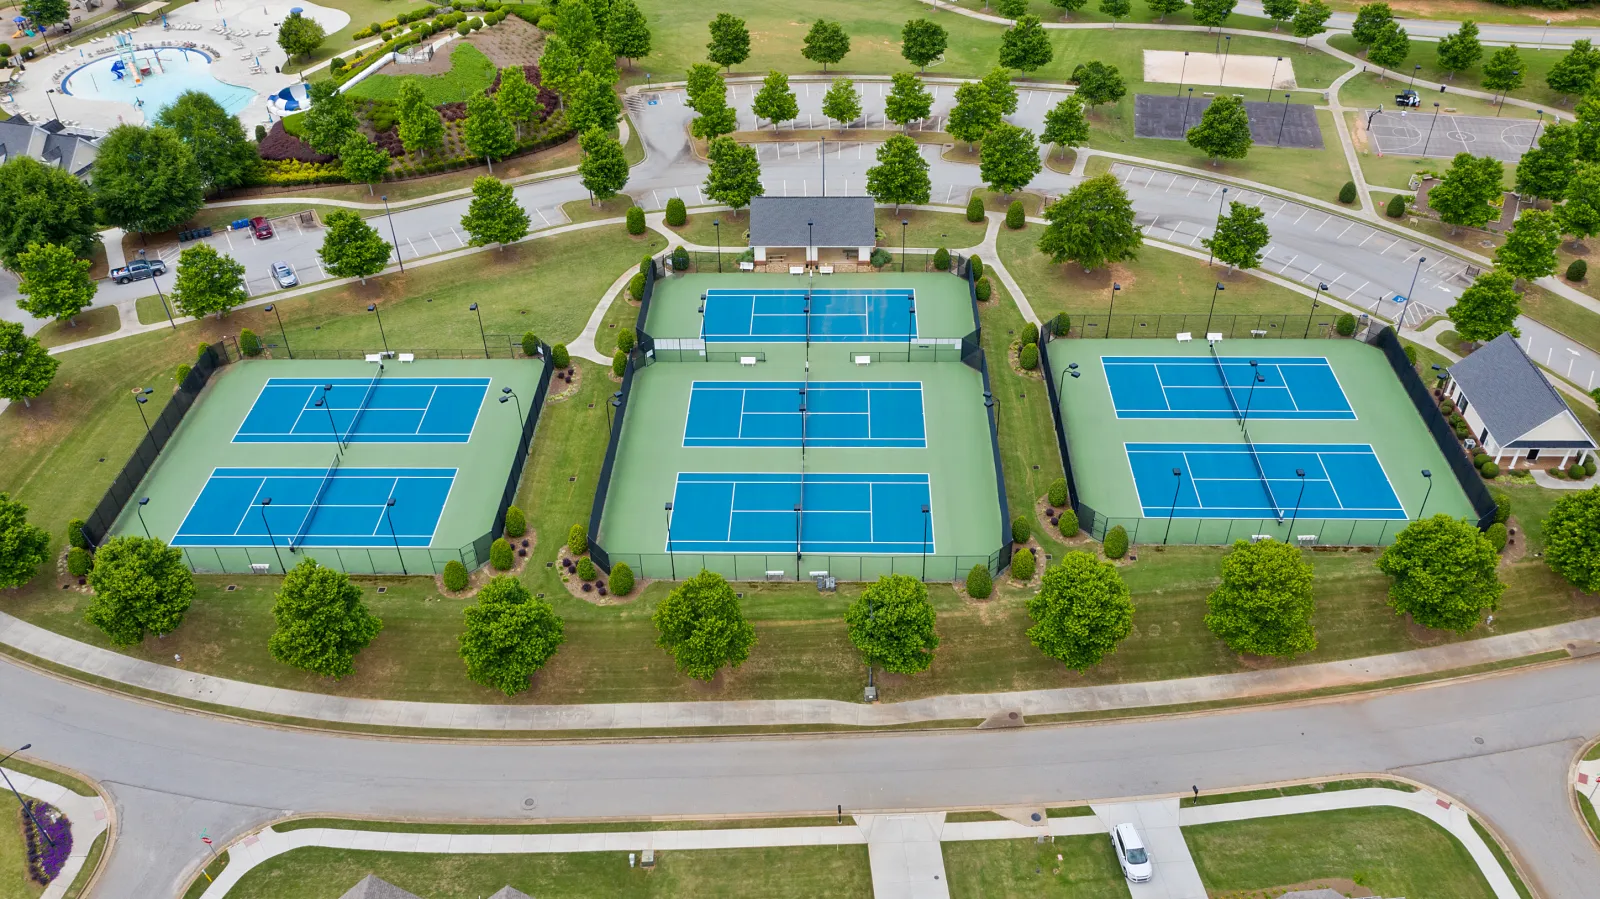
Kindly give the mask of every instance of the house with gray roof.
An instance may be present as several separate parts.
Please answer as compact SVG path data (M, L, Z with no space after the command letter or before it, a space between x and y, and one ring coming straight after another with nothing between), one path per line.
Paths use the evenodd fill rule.
M56 120L38 124L31 122L19 114L0 121L0 164L15 158L30 157L47 165L60 168L85 181L89 180L89 170L98 153L98 138L92 135L80 133Z
M794 265L828 265L833 262L868 263L876 243L875 204L871 197L758 197L751 200L749 244L754 250L755 263L764 264L778 260Z
M1504 470L1515 468L1564 468L1585 458L1597 446L1558 391L1508 332L1497 337L1448 369L1452 380L1447 392L1470 428L1472 438Z
M339 899L421 899L414 894L390 883L372 874L368 874L347 892L342 895Z

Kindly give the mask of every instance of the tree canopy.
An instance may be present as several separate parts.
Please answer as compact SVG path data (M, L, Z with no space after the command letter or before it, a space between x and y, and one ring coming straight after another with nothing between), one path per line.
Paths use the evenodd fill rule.
M914 140L904 135L893 135L876 150L877 164L866 171L866 191L879 203L893 203L897 212L901 204L926 204L932 192L928 161L921 155L920 148Z
M1174 14L1183 10L1187 5L1187 0L1147 0L1147 4L1151 11L1158 14L1160 22L1164 22L1166 14ZM1284 2L1284 0L1277 0L1277 2ZM1291 4L1295 0L1288 0Z
M1537 146L1523 154L1516 167L1515 188L1517 193L1555 201L1562 199L1576 161L1578 148L1578 125L1552 122L1540 134Z
M398 96L398 135L405 150L411 153L434 152L443 146L444 126L442 118L438 110L428 103L423 89L417 79L401 79Z
M1572 44L1570 49L1551 69L1546 80L1551 90L1564 95L1577 95L1586 93L1595 86L1597 73L1600 69L1600 53L1589 39L1578 39Z
M198 242L183 251L179 257L176 275L171 293L175 307L184 314L195 318L214 313L219 317L249 300L249 294L245 287L245 265L232 257L218 252L210 243Z
M366 183L369 187L369 196L373 195L375 183L382 180L390 165L391 159L389 153L376 145L363 133L357 132L352 134L340 151L340 161L343 174L352 183Z
M796 97L789 85L788 75L780 71L770 70L763 82L763 86L753 99L752 110L756 116L768 119L776 128L778 123L795 119L799 111Z
M306 87L312 106L302 114L301 121L305 142L318 152L336 155L352 134L357 132L359 125L348 97L331 81L313 81Z
M652 48L652 37L646 17L633 0L613 0L606 28L607 41L617 55L632 61L648 56Z
M1457 30L1445 36L1436 46L1436 56L1439 67L1449 72L1452 79L1458 73L1476 66L1482 57L1483 48L1479 40L1479 29L1472 20L1465 20Z
M21 255L31 243L60 245L70 249L77 257L88 258L99 241L94 199L87 185L71 174L54 166L46 166L30 157L18 154L0 166L0 263L13 270L18 270Z
M1323 33L1327 30L1326 23L1332 14L1332 9L1320 0L1308 0L1300 5L1292 21L1292 31L1295 37L1304 38L1308 47L1310 37Z
M526 74L522 66L515 65L502 68L500 75L500 85L494 96L505 115L514 125L519 136L527 125L534 123L544 111L538 100L538 89L527 81Z
M833 81L822 102L822 111L825 116L836 121L842 127L847 126L861 115L861 104L852 81L848 78L838 78Z
M1388 3L1376 2L1364 4L1359 8L1352 29L1352 35L1359 45L1370 46L1386 26L1393 21L1393 13Z
M485 95L476 95L467 100L467 116L462 126L462 134L468 150L475 155L486 159L492 168L492 160L505 158L515 150L516 142L515 129L496 100ZM585 72L579 75L580 83L591 75Z
M1500 268L1523 280L1535 280L1555 272L1557 265L1556 251L1561 239L1561 229L1553 212L1529 208L1519 215L1501 247L1496 250L1495 261Z
M849 638L867 663L897 674L914 674L928 670L940 641L935 631L935 611L928 597L927 585L916 578L902 574L883 575L863 590L861 596L846 609L845 618Z
M1023 15L1015 20L1013 26L1004 32L998 58L1001 65L1030 73L1049 64L1053 59L1053 48L1048 35L1037 17L1030 15Z
M292 11L280 24L277 42L291 59L295 57L308 57L320 47L326 36L323 27L313 19L304 16L298 11Z
M80 258L69 248L60 245L32 243L20 257L15 271L19 277L18 290L21 296L17 303L18 307L35 317L70 321L84 309L92 305L97 289L97 283L89 277L90 261Z
M1523 83L1525 69L1515 44L1497 49L1484 65L1482 84L1487 90L1508 92L1519 88Z
M747 205L753 197L764 195L765 190L760 180L760 164L754 147L742 145L727 137L719 137L712 140L708 147L709 170L703 189L706 197L732 207L736 210Z
M657 644L671 654L680 673L702 680L711 680L722 667L739 667L746 659L756 640L755 630L744 617L732 587L717 573L703 570L698 574L683 581L656 608L651 618L658 631Z
M948 37L946 31L941 25L919 18L907 21L902 30L902 41L901 54L908 62L923 69L943 55L946 49Z
M1015 113L1018 108L1018 93L1012 81L1010 72L1004 66L997 66L989 71L979 82L989 94L992 104L1001 116Z
M49 557L50 536L46 530L27 521L28 507L12 499L8 493L0 492L0 590L22 586L32 580L38 569Z
M1299 0L1263 0L1263 11L1274 23L1274 31L1278 30L1279 25L1292 19L1296 14L1299 8Z
M1385 69L1393 69L1403 64L1410 54L1410 44L1407 32L1395 22L1391 21L1384 26L1368 49L1367 59Z
M915 75L909 72L892 75L892 88L885 98L885 119L904 128L911 122L924 119L931 113L933 98Z
M805 37L802 50L802 56L810 61L821 63L825 73L829 64L840 62L850 51L850 38L839 23L823 19L816 19Z
M122 125L113 129L102 139L95 163L92 190L102 221L131 231L156 232L174 229L193 217L204 203L204 190L200 170L191 151L169 129Z
M1556 503L1544 520L1545 560L1551 569L1585 593L1600 592L1600 487L1593 487L1585 491L1567 493Z
M1236 652L1267 656L1289 656L1311 651L1318 646L1311 620L1315 610L1312 585L1314 571L1296 545L1266 539L1253 544L1240 539L1222 561L1222 582L1207 598L1206 627Z
M14 402L20 400L28 407L32 398L39 396L48 388L60 364L60 360L50 355L36 338L26 335L21 324L0 320L0 397Z
M157 124L171 130L192 153L199 170L202 182L207 190L220 190L246 184L255 174L261 163L255 147L248 138L238 118L228 112L211 96L199 91L190 90L183 93L171 104L161 110L156 120Z
M701 114L726 106L727 85L715 66L704 63L696 63L691 65L687 71L685 86L686 102L690 108Z
M180 625L196 592L192 575L186 566L181 552L158 539L124 536L107 539L95 552L94 565L88 577L94 596L85 612L85 621L98 628L117 646L130 646L141 642L146 634L169 634Z
M1199 122L1186 133L1186 142L1212 158L1214 166L1217 159L1243 159L1253 145L1247 112L1242 100L1234 95L1216 97L1204 111Z
M1085 64L1073 73L1079 82L1076 93L1091 108L1106 103L1118 102L1126 94L1126 86L1116 66L1106 65L1096 59Z
M509 696L528 690L532 676L552 658L564 640L564 623L547 601L537 598L513 575L501 575L491 580L478 592L475 603L464 610L465 628L459 640L459 654L466 665L468 676L475 682L498 689Z
M473 198L461 220L462 228L468 233L470 246L482 246L497 243L502 246L521 239L528 234L530 218L517 202L512 187L489 175L482 175L474 179L472 186Z
M1040 592L1027 601L1027 609L1033 624L1026 633L1030 640L1043 654L1081 672L1096 665L1131 633L1133 610L1130 593L1113 563L1102 562L1089 552L1073 551L1065 554L1059 563L1049 566L1043 574Z
M374 228L368 225L356 212L337 208L324 215L325 236L319 254L324 270L333 277L355 277L363 280L383 270L390 258L391 247Z
M1223 26L1235 7L1237 0L1193 0L1193 15L1197 24L1211 28Z
M1500 198L1502 191L1503 164L1498 160L1490 157L1475 157L1468 153L1458 153L1443 177L1428 193L1427 203L1440 217L1441 221L1454 226L1479 227L1499 218L1502 210L1492 202Z
M1476 626L1483 612L1494 610L1504 589L1497 576L1499 557L1491 543L1473 524L1442 514L1410 523L1396 535L1396 541L1378 558L1378 569L1393 579L1389 592L1389 604L1399 615L1408 615L1421 626L1465 633Z
M580 134L592 127L598 127L608 132L616 127L617 121L622 113L621 105L611 85L595 76L591 71L584 70L574 78L567 102L568 123Z
M1446 312L1456 331L1463 339L1476 342L1486 342L1508 332L1515 336L1521 336L1514 324L1520 313L1520 296L1515 290L1515 277L1509 272L1498 268L1481 273Z
M604 200L617 196L627 184L630 172L623 147L616 138L597 128L591 128L580 137L580 146L585 155L578 168L581 182L597 199Z
M750 36L744 20L728 13L719 13L708 25L711 40L707 45L707 58L716 65L727 68L743 63L749 57L750 43Z
M354 672L354 657L369 645L382 629L384 623L371 613L362 600L362 592L344 572L322 566L308 557L288 571L281 582L272 611L277 627L268 640L269 653L279 662L329 677L342 678Z
M1041 169L1041 161L1034 135L1030 130L1002 122L991 129L984 138L980 158L980 176L992 189L1006 195L1028 185Z
M1261 208L1233 201L1229 205L1229 214L1220 218L1212 237L1202 239L1201 243L1213 253L1217 260L1239 269L1253 269L1259 267L1262 257L1262 251L1270 241L1270 234Z
M958 86L955 91L955 104L948 113L946 129L955 139L971 144L982 139L989 129L1000 122L1000 112L994 105L990 92L980 82L967 82Z
M1600 233L1600 163L1582 163L1575 167L1565 189L1566 201L1555 209L1562 233L1572 235L1577 241Z
M1044 121L1044 130L1040 138L1044 143L1066 148L1081 146L1087 143L1089 138L1089 127L1084 115L1082 98L1073 93L1065 97L1047 112Z
M1049 222L1038 241L1038 249L1057 263L1070 261L1083 267L1086 271L1115 262L1135 259L1142 244L1142 234L1134 223L1134 211L1127 194L1114 175L1109 173L1086 179L1045 209L1042 216Z

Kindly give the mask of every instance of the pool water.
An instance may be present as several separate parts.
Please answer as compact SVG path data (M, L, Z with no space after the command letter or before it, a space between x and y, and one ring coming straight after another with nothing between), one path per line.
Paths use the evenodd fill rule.
M122 58L116 55L108 55L80 67L67 75L62 84L61 93L84 98L119 101L142 108L147 119L152 119L186 90L198 90L211 96L229 113L239 113L256 95L256 90L219 81L210 73L211 59L206 53L190 48L164 47L136 52L140 64L149 64L153 56L160 64L151 66L153 72L137 84L130 73L118 78L113 68Z

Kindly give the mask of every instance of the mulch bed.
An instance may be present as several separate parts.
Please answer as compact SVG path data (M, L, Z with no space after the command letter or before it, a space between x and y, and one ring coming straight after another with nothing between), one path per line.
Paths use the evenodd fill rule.
M1043 377L1038 367L1031 371L1023 368L1020 363L1019 357L1021 346L1020 342L1013 342L1008 351L1008 361L1012 370L1019 376L1038 381L1042 381Z
M551 388L547 396L547 403L551 403L563 401L575 394L581 384L582 376L582 370L573 365L552 375Z
M634 601L652 581L644 578L636 578L632 591L626 596L617 596L609 592L610 577L598 569L595 581L584 582L578 577L575 570L579 559L587 557L574 555L564 548L555 564L568 591L573 597L595 605L619 605Z
M1523 559L1527 553L1526 535L1521 526L1516 516L1512 515L1507 519L1508 538L1507 543L1501 554L1501 566L1505 567Z
M87 595L94 595L93 588L88 585L86 578L71 575L67 568L67 556L71 546L63 549L59 555L56 563L58 589L71 590Z
M522 537L511 541L516 551L511 569L504 571L496 570L488 563L469 573L468 587L459 592L453 592L446 589L441 575L435 575L436 589L440 595L452 599L471 599L493 578L502 575L520 576L525 569L537 544L537 536L535 531L529 530Z
M1026 543L1020 545L1013 543L1013 556L1017 550L1027 548L1035 557L1035 569L1032 578L1027 581L1021 581L1011 576L1009 567L1003 578L1006 585L1013 588L1037 589L1040 585L1045 567L1045 554L1037 539L1031 539Z

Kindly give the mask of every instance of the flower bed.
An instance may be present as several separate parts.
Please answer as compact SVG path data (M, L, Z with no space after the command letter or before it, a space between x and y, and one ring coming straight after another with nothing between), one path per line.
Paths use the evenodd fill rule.
M21 814L27 852L29 873L33 880L42 885L48 885L57 877L71 854L72 838L69 820L58 810L41 800L26 798Z

